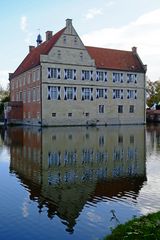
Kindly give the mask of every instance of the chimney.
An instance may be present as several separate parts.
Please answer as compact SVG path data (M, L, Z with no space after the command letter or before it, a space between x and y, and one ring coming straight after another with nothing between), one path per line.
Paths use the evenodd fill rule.
M137 54L137 47L133 46L135 47L132 47L132 50L133 54Z
M72 19L66 19L66 27L70 26L71 24L72 26Z
M50 40L52 37L52 31L46 31L46 41Z
M30 44L29 49L29 54L35 47L36 46L31 46Z

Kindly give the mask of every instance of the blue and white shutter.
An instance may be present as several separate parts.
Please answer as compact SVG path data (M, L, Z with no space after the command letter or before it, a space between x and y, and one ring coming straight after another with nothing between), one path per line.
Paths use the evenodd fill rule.
M120 80L121 83L123 83L123 73L121 73L120 76L121 79Z
M96 89L96 98L99 98L99 89Z
M104 94L106 100L107 98L107 89L104 89L105 95Z
M90 80L93 81L93 71L92 70L89 72L90 76Z
M96 72L96 81L99 81L99 74L100 73Z
M52 87L48 86L48 100L51 100L51 88Z
M93 88L91 88L91 93L90 100L93 101Z
M104 72L104 81L107 81L107 72Z
M113 89L112 94L113 99L115 99L116 95L115 97L115 89Z
M61 71L59 67L57 70L57 78L60 79L61 77Z
M120 98L123 99L123 89L121 89L120 92Z
M74 89L73 99L76 100L77 98L77 88L76 87L72 88Z
M56 87L57 95L57 100L61 100L61 87L57 86L59 87Z
M64 79L67 79L67 69L64 69Z
M64 87L64 100L67 100L67 94L66 87Z
M76 69L74 69L73 72L73 79L76 80Z
M83 87L81 93L82 98L82 102L84 99L84 89Z
M137 90L135 90L135 99L137 99Z
M81 73L81 80L84 80L84 70L82 70Z
M51 78L51 68L48 68L47 75L48 73L48 78Z

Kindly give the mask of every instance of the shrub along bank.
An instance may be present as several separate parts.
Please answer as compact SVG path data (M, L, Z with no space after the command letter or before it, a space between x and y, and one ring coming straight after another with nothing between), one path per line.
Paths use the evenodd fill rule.
M112 232L112 234L104 238L104 240L127 240L143 240L141 239L148 240L160 240L160 212L155 213L145 216L143 216L139 218L136 218L130 221L125 224L121 224L116 227Z

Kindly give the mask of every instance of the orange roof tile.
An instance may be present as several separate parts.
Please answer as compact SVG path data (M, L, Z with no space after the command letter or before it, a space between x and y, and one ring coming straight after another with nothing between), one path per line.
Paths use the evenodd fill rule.
M102 48L86 46L86 48L93 59L95 59L96 67L99 68L111 69L118 70L140 72L145 72L143 65L141 61L138 56L131 51L118 50L112 49Z
M35 48L29 53L28 54L19 66L12 75L11 78L12 78L19 75L20 74L40 64L40 55L43 54L48 54L51 49L57 41L64 31L66 29L64 28L62 29L54 35L52 37L50 40L44 42Z

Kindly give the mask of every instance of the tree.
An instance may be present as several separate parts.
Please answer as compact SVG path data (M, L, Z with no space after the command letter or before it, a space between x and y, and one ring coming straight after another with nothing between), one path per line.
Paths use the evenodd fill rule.
M151 107L155 104L159 104L160 100L160 80L153 82L148 79L147 82L146 86L147 98L147 104L150 108Z
M9 102L10 100L9 91L7 90L3 90L3 89L0 85L0 119L4 118L3 117L4 105L5 102Z

